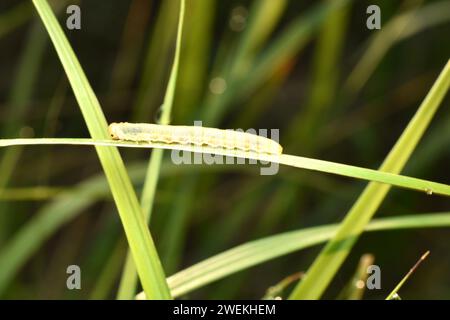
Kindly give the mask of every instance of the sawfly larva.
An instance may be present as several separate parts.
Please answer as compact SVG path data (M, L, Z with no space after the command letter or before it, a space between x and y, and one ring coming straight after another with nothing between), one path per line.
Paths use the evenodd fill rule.
M112 138L116 140L122 140L138 142L150 142L173 143L185 145L193 145L200 146L205 145L216 148L237 149L244 151L251 151L259 153L276 154L282 154L282 147L274 140L254 134L239 131L227 130L197 126L185 126L163 125L140 123L111 123L109 126L109 132Z

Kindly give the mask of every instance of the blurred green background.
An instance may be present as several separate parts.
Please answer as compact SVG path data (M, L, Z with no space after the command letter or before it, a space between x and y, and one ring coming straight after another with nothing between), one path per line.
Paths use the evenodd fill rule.
M180 70L171 122L180 125L202 120L204 126L231 128L279 129L284 152L376 169L407 124L448 59L450 51L450 1L405 0L401 1L187 0ZM0 266L10 266L0 270L0 298L82 299L115 297L127 248L121 225L94 149L87 147L52 146L0 149ZM282 168L276 176L260 176L258 166L195 165L175 166L166 151L151 222L151 230L167 275L241 243L285 231L339 222L363 189L366 183L313 172ZM77 3L81 9L81 30L64 29L98 97L109 122L157 122L173 58L179 1L124 0L106 1L51 1L63 27L68 16L65 11L67 5ZM0 130L2 138L27 137L88 137L88 132L58 58L30 1L1 0L0 7ZM326 298L338 298L351 278L363 253L371 253L382 270L382 289L366 291L365 299L383 299L426 250L432 253L400 292L403 299L450 299L450 233L445 229L372 232L362 237L327 292ZM268 288L290 275L308 268L321 248L315 247L268 262L189 293L188 298L261 298ZM403 174L448 184L450 180L450 112L447 98ZM394 188L376 215L380 217L449 210L449 199ZM139 195L150 151L120 150ZM80 265L82 272L82 290L69 291L66 287L66 267L73 264ZM382 30L368 30L366 7L375 3L381 8ZM21 247L30 246L26 255L16 254Z

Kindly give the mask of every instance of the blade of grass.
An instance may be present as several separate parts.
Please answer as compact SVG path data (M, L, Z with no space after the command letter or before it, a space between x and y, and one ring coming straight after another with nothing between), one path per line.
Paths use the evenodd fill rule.
M143 286L149 299L166 299L171 297L168 289L163 270L155 247L134 191L117 148L109 148L95 147L110 186L139 274ZM46 0L32 0L49 34L68 77L92 138L101 139L108 139L107 122L96 97L71 47L49 5Z
M337 233L328 243L313 263L304 279L296 287L291 294L290 299L319 299L354 245L367 224L373 216L390 189L390 185L382 185L372 182L366 188L350 210L341 224ZM403 133L381 166L379 171L398 173L402 170L430 123L434 115L447 92L450 84L450 60L449 60L433 86Z
M276 300L281 299L283 293L288 286L294 282L295 282L301 279L304 275L302 272L298 272L293 274L286 277L274 285L270 287L267 289L265 294L262 298L262 300Z
M292 65L293 58L308 42L312 37L315 31L332 12L347 1L334 1L327 4L314 5L312 9L300 17L296 18L283 32L276 36L275 40L269 42L265 51L256 60L256 64L247 65L252 59L258 55L258 49L264 46L264 42L274 30L277 22L280 18L286 3L279 1L275 4L271 1L257 1L252 5L249 17L249 24L246 28L242 39L239 43L236 56L233 44L228 44L233 36L227 35L220 42L215 66L212 74L224 77L228 87L223 94L219 95L208 94L201 109L200 117L207 125L216 126L228 111L227 109L232 103L242 99L245 95L258 88L282 69L286 69L286 66ZM181 184L178 192L191 192L190 199L195 199L194 193L196 188L187 189L194 184L190 181ZM225 76L240 67L239 72L233 72L233 78ZM192 202L182 209L188 211L192 206ZM210 178L208 182L202 181L201 186L211 182ZM243 74L241 79L235 79L239 74ZM185 217L187 212L178 214ZM231 53L224 57L232 47ZM248 90L240 90L249 86ZM268 19L267 11L271 12ZM195 180L196 176L189 179ZM258 76L253 75L257 72Z
M215 281L245 269L293 252L319 244L326 241L334 236L339 227L339 224L332 224L283 233L248 242L211 257L196 264L173 275L168 278L168 282L173 296L178 297ZM366 226L366 230L371 232L373 231L428 228L441 227L450 227L450 212L443 213L433 213L376 219ZM142 298L145 293L140 293L137 297Z
M386 300L390 300L394 299L397 294L398 296L398 292L404 284L410 277L424 260L427 258L430 252L431 251L427 251L426 253L421 256L421 257L416 263L402 279L394 289L387 297Z
M100 140L80 138L35 138L33 139L0 139L0 147L16 145L83 145L106 146L141 148L155 148L186 151L196 153L200 153L213 154L282 164L288 166L334 174L349 177L372 181L419 191L424 192L430 195L436 194L450 196L450 185L425 180L391 173L333 162L303 157L283 154L279 155L260 154L252 152L248 152L237 150L231 150L207 147L202 147L186 145L151 143L138 143L122 141L106 140Z
M171 113L175 94L175 89L177 81L180 57L181 45L185 7L185 0L180 0L179 16L175 55L169 80L165 96L160 120L160 124L170 124ZM147 224L150 222L158 180L159 180L160 169L163 156L163 149L155 149L152 153L149 163L140 202ZM131 299L135 296L137 280L137 275L131 254L128 254L126 260L124 269L121 280L117 297L119 299Z
M26 261L54 232L73 219L81 212L107 194L108 190L105 178L99 175L79 184L76 188L63 192L52 201L41 209L13 237L0 251L0 293L4 291L8 284ZM244 265L224 272L222 276L216 277L209 273L218 271L218 275L222 274L221 268L229 268L232 261L224 260L222 265L216 268L212 265L209 271L200 270L209 259L188 269L196 270L198 265L199 271L195 274L205 277L196 281L196 276L185 276L186 287L197 288L233 273L262 262L267 261L284 254L304 248L304 240L307 234L304 229L293 233L289 232L284 234L292 234L292 237L283 238L279 242L270 242L272 237L267 238L267 255L260 261L252 261L252 252L246 259ZM382 219L372 222L368 229L380 227L378 230L404 228L439 227L450 226L450 213L444 214L425 214L418 216L409 216L394 218ZM143 178L144 166L130 167L130 175L136 182ZM334 232L330 232L326 238L315 238L309 240L316 241L312 245L325 241L332 236ZM293 244L293 249L285 248L286 243ZM316 230L320 231L324 227L316 227L308 230ZM179 277L175 275L168 280L173 281ZM172 285L172 289L178 292L177 285ZM181 288L180 295L188 292ZM250 243L258 243L263 240L258 240ZM214 260L218 256L209 258Z
M415 24L410 24L403 31L396 41L400 41L412 36L419 32L443 23L448 20L450 11L448 9L449 3L442 1L428 5L415 11L411 10L403 15L393 18L398 21L410 19L405 16L414 16ZM277 193L283 195L283 197L275 197L270 206L268 206L264 213L264 219L259 223L263 225L273 226L285 216L278 213L285 212L291 201L286 201L286 197L294 198L297 202L301 201L301 195L293 189L282 185ZM338 123L338 127L333 130L329 130L330 136L319 138L314 138L315 134L313 133L306 138L299 138L299 134L294 134L297 140L302 141L301 145L303 152L311 152L311 154L306 153L307 156L313 155L312 151L319 149L329 146L329 143L335 141L337 136L338 140L342 133L353 126L353 122L348 123L348 117L344 116L347 124L343 130L342 121L332 121ZM301 121L300 118L297 124L290 127L295 128L301 128L300 131L307 131L306 128L310 126L310 121ZM321 85L329 82L328 78L332 80L333 76L319 80ZM328 95L323 92L317 95L318 102ZM439 139L434 140L444 143L443 138L447 135L443 134L439 134ZM335 36L332 41L327 40L326 44L332 46L337 39ZM285 141L286 147L290 150L291 146L290 139ZM381 33L385 33L384 38L389 38L386 34L389 29L382 28ZM325 21L327 25L332 24L332 16ZM336 31L336 33L340 26L330 26L331 30ZM370 61L376 65L379 63L380 59L374 59ZM319 67L324 66L325 69L328 64L324 61L319 64ZM335 104L351 105L351 103L335 102ZM333 75L337 73L329 71L322 74L329 74ZM311 145L315 150L311 150L310 146L311 142L316 142ZM326 52L336 52L332 50L326 50ZM356 91L351 94L356 97ZM399 25L399 22L391 23ZM303 113L301 119L305 119ZM435 132L441 132L436 128ZM337 14L342 8L336 11ZM347 99L352 99L352 97L347 97ZM386 113L381 113L386 117ZM369 48L368 52L373 51ZM379 107L378 111L382 111ZM444 150L441 147L440 151Z

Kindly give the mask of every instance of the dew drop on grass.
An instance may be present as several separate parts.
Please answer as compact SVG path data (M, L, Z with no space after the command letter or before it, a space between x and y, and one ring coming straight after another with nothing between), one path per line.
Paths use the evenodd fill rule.
M425 191L427 195L432 195L433 193L433 191L431 189L427 188L426 187Z

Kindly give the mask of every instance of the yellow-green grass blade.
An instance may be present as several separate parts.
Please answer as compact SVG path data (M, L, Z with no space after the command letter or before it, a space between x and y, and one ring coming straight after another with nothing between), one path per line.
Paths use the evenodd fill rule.
M150 299L166 299L171 297L168 289L163 270L155 247L134 191L117 148L111 148L95 147L108 181L125 230L129 245L133 255L143 287ZM91 136L96 139L108 139L107 122L96 97L62 29L46 0L32 0L48 32L70 82Z
M399 291L403 286L406 282L416 270L423 261L427 258L430 253L430 251L425 252L416 263L408 272L386 298L385 300L391 300L395 299L398 294Z
M41 247L43 242L62 226L74 219L78 214L107 194L107 189L104 177L99 175L82 182L74 188L66 192L62 192L51 202L43 206L13 237L0 251L0 292L4 292L7 286L29 257ZM271 248L261 260L254 260L256 254L261 251L257 248L261 240L252 241L247 259L242 265L221 272L222 268L229 268L232 264L225 254L223 262L218 265L212 264L210 269L204 269L210 261L216 261L222 254L210 258L185 270L192 270L185 276L181 277L181 272L167 278L175 295L181 295L226 276L285 254L285 249L292 253L289 248L285 248L286 243L293 244L294 251L304 248L305 242L308 246L321 243L330 238L334 233L330 231L325 238L316 237L312 231L300 230L293 233L289 232L280 235L279 247L267 237L267 247ZM450 226L450 212L441 214L425 214L384 219L380 219L370 225L369 230L378 228L382 229L442 227ZM141 181L145 170L143 165L130 167L130 175L136 182ZM316 232L328 232L326 227L321 226L306 230L316 230ZM242 247L243 251L247 245L243 245L233 249L229 250L230 254ZM305 235L311 235L312 239L304 239ZM288 238L284 237L285 234L293 234ZM173 173L172 169L167 174Z
M168 278L168 282L173 296L178 297L222 278L243 270L263 263L284 255L322 243L334 236L339 227L339 224L333 224L292 231L279 234L248 242L211 257L196 264L173 275ZM371 222L366 228L367 231L373 231L407 229L429 228L442 227L450 227L450 212L443 213L430 213L415 215L377 219ZM143 298L144 293L140 293L138 297Z
M291 294L290 299L316 299L320 298L362 232L381 204L390 189L389 185L371 182L354 204L341 224L337 233L329 242L315 260L302 281L296 286ZM433 86L403 133L381 166L379 171L395 173L401 172L428 126L448 90L450 83L450 60L449 60Z
M180 56L183 25L185 8L185 0L180 0L178 30L175 55L169 80L164 100L160 121L161 124L166 125L170 123L171 113L173 105L178 74ZM143 189L141 196L141 205L147 225L150 221L160 170L161 164L163 157L163 149L155 149L150 157ZM125 265L120 284L117 299L132 299L135 294L137 279L136 269L133 262L132 256L128 253L126 260Z
M0 147L19 145L84 145L107 146L138 148L155 148L186 151L196 153L212 154L240 158L270 162L298 168L328 173L386 184L409 189L420 191L430 195L436 194L450 196L450 185L425 180L386 172L333 162L310 158L284 154L280 155L274 155L257 153L244 151L186 145L155 143L139 143L123 141L105 140L100 140L81 138L33 138L31 139L0 139Z

